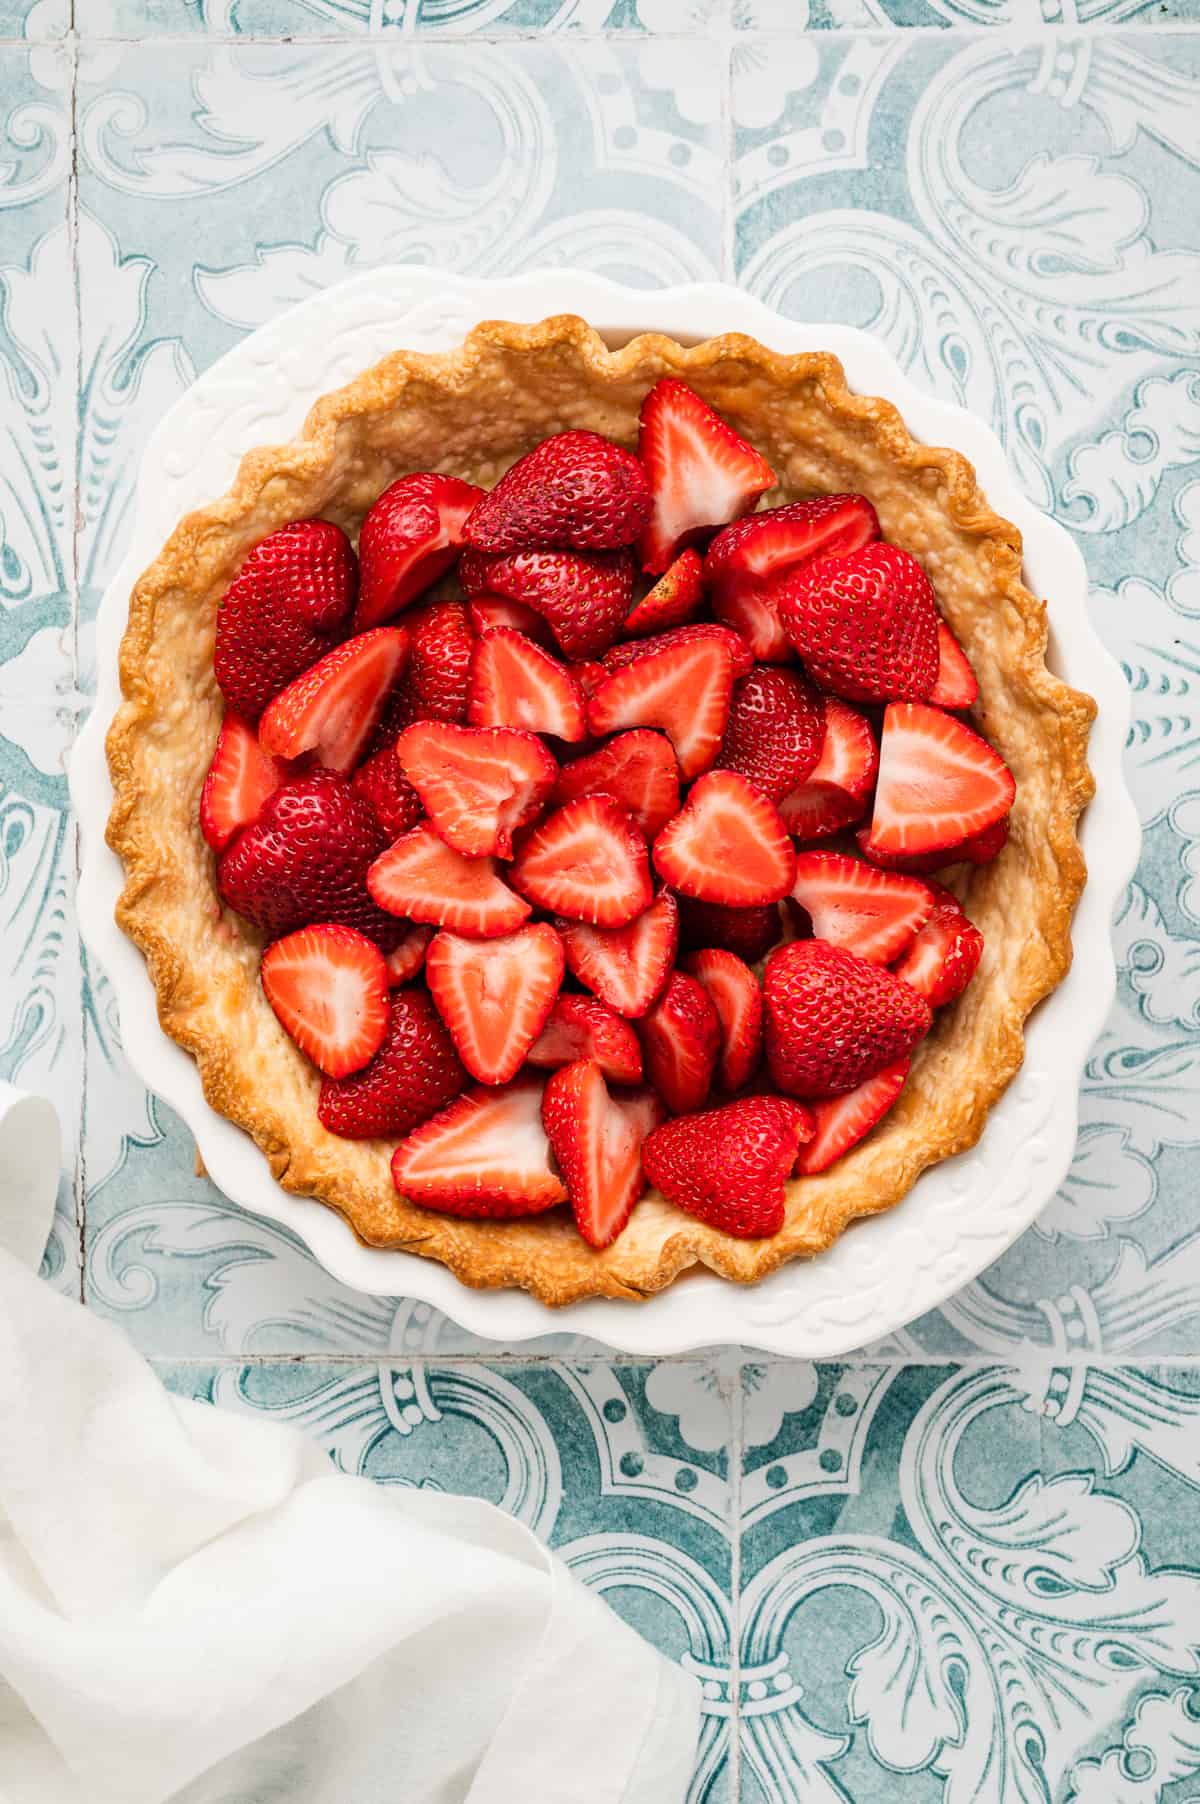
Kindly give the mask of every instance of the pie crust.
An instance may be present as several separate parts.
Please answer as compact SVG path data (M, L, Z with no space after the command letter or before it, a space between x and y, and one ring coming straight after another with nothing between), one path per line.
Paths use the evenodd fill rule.
M744 1283L829 1246L853 1220L895 1206L926 1167L971 1146L1022 1061L1024 1021L1070 966L1072 913L1086 877L1075 825L1094 788L1085 755L1095 704L1048 672L1046 609L1021 583L1021 534L991 511L962 455L914 442L891 403L851 393L838 360L827 354L780 355L737 333L685 347L660 334L641 335L612 351L580 317L559 316L531 326L487 321L448 355L397 352L315 405L296 441L248 453L227 496L183 519L133 591L119 665L124 699L106 739L115 798L106 837L126 869L116 920L145 954L164 1030L196 1058L209 1105L253 1136L283 1188L338 1209L364 1243L438 1259L471 1287L521 1286L552 1306L595 1295L643 1299L697 1264ZM698 1222L649 1192L614 1245L594 1252L563 1213L506 1222L468 1221L420 1209L395 1193L388 1164L393 1142L344 1140L325 1131L315 1113L319 1076L278 1025L257 981L262 936L221 907L196 809L223 711L211 664L218 600L253 543L295 518L322 515L353 535L377 494L406 470L437 469L490 487L517 457L553 432L587 427L634 448L641 398L661 374L678 374L761 450L781 477L766 506L821 492L862 490L875 504L885 536L915 553L928 571L945 617L973 663L981 690L972 718L1009 764L1018 785L1008 846L991 865L954 873L954 884L986 938L985 958L965 995L938 1014L897 1103L878 1128L828 1172L790 1183L785 1226L768 1241L740 1241Z

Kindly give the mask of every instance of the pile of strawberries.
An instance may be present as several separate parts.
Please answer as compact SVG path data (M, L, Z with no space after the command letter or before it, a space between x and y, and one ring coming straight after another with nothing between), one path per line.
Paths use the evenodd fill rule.
M323 1074L317 1113L334 1134L398 1140L391 1165L398 1189L423 1207L466 1216L527 1216L568 1202L588 1244L608 1246L647 1186L731 1235L768 1236L781 1227L787 1178L822 1171L864 1136L896 1098L932 1013L971 981L984 943L952 895L922 873L995 856L1004 843L1015 784L1001 757L958 716L976 700L976 681L915 558L884 542L869 499L846 493L750 512L776 478L761 456L685 384L665 377L645 396L637 456L589 431L560 432L516 463L490 493L436 472L402 476L370 508L356 550L334 524L298 520L253 547L219 606L213 667L228 706L199 807L222 901L266 934L261 984L281 1024ZM418 599L455 567L463 599Z

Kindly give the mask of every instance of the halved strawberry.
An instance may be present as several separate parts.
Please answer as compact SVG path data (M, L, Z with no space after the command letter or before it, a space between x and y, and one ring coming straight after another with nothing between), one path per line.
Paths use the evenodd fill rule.
M625 1227L633 1207L645 1188L640 1156L643 1139L665 1118L665 1111L653 1092L645 1089L618 1096L610 1095L599 1063L584 1059L566 1066L547 1081L542 1106L543 1124L565 1182L578 1230L588 1245L599 1249L611 1244Z
M366 1065L382 1045L389 1021L387 970L379 948L353 928L332 923L306 927L272 943L263 953L260 968L262 987L279 1022L298 1047L329 1077L341 1077Z
M641 658L616 673L598 689L588 704L588 724L597 736L633 727L658 727L666 733L673 746L681 775L687 780L709 768L718 754L729 715L733 681L731 660L725 647L711 638L701 638L685 645L674 645Z
M695 783L681 812L658 834L652 850L655 867L666 882L683 895L731 906L748 906L778 901L789 892L794 874L795 855L779 811L745 778L728 771L712 771Z
M701 1107L710 1090L721 1047L720 1019L706 989L696 978L675 970L660 998L638 1023L646 1076L673 1114L684 1114Z
M879 523L873 507L861 494L838 494L788 504L740 519L715 537L705 558L704 579L711 589L713 612L747 639L760 662L782 662L792 655L792 646L781 625L776 594L778 582L786 573L816 558L840 557L879 538Z
M394 740L372 754L352 775L353 787L370 802L380 822L389 834L395 836L408 831L422 819L424 811L420 798L405 776L398 760Z
M390 691L401 675L408 653L408 634L404 628L378 628L343 642L278 694L263 713L259 727L259 745L273 756L291 759L313 750L322 765L343 773L352 769L364 752L381 717Z
M377 1053L362 1070L342 1078L326 1078L321 1086L317 1110L322 1125L332 1133L351 1140L402 1136L458 1096L468 1079L444 1025L426 991L414 988L392 992L389 1002L387 1031Z
M779 907L773 904L744 907L731 907L684 897L679 901L680 943L689 950L720 948L734 953L746 964L755 964L782 938L783 925Z
M396 754L405 776L419 795L433 828L453 849L470 858L512 855L513 833L536 817L552 791L559 767L536 734L504 728L461 727L439 722L420 722L407 729L397 739Z
M643 1016L661 993L673 968L679 933L679 911L674 895L664 889L644 912L625 928L606 929L560 919L556 923L563 941L567 964L573 975L607 1005L628 1020Z
M933 588L917 559L899 547L879 542L838 558L819 558L787 574L776 591L780 621L814 681L823 689L850 700L874 703L927 698L936 681L938 669L938 614Z
M810 1105L815 1122L815 1132L810 1140L801 1146L794 1170L798 1176L814 1175L827 1169L863 1138L892 1106L902 1089L912 1061L904 1057L870 1077L850 1092L830 1099L815 1101Z
M937 680L927 699L931 704L950 710L963 710L972 706L978 697L978 683L967 656L944 620L939 619L937 627L939 656Z
M607 671L614 672L661 651L690 645L700 640L712 640L724 645L730 656L735 682L749 674L754 664L753 654L744 639L730 627L712 621L697 621L640 639L626 640L613 645L603 655L602 663Z
M434 929L430 925L414 924L386 957L389 986L394 989L411 982L423 968L428 947L433 937Z
M748 966L732 952L710 948L691 953L682 961L684 969L703 985L716 1010L721 1029L720 1080L726 1090L735 1091L747 1083L759 1064L762 1051L764 1002L758 980Z
M563 946L555 929L545 922L526 926L510 935L481 942L444 931L435 936L426 957L426 981L436 1006L469 1073L482 1083L503 1084L514 1078L545 1023L560 988L565 968Z
M884 869L904 871L915 875L925 875L944 870L956 864L984 865L995 859L1008 843L1011 817L1006 814L983 831L955 845L922 854L884 853L878 846L871 843L869 827L860 828L855 836L864 855L874 864Z
M463 528L466 541L486 551L504 553L528 549L567 548L579 550L607 550L631 544L640 534L650 514L651 499L644 469L636 456L594 431L572 430L550 435L511 466L495 487L478 502Z
M931 885L935 903L928 919L894 969L895 973L925 998L931 1008L940 1007L955 999L969 984L980 962L984 948L984 936L965 913L954 894L938 885Z
M604 927L621 927L649 906L652 896L646 842L629 815L606 796L586 795L559 808L523 838L508 873L513 887L535 905L573 919Z
M424 472L401 477L384 490L366 513L359 534L360 585L355 630L371 627L399 611L448 570L462 545L462 526L485 491L473 485L443 474Z
M571 743L584 739L586 732L584 698L574 675L560 661L525 636L507 627L488 630L477 642L472 669L467 721L474 727L512 727L551 735Z
M395 1187L412 1202L435 1211L463 1217L504 1219L543 1212L566 1201L566 1190L551 1166L550 1147L541 1121L542 1081L524 1078L503 1088L482 1087L470 1090L408 1135L394 1151L391 1170Z
M793 940L772 953L764 970L765 1044L768 1065L775 1084L788 1094L806 1099L844 1094L910 1052L931 1027L931 1011L922 997L894 974L822 939Z
M646 1177L666 1199L720 1231L741 1238L763 1238L777 1233L784 1224L787 1180L797 1157L797 1148L814 1133L810 1109L785 1098L765 1095L743 1098L713 1110L669 1121L647 1137L642 1152Z
M511 933L530 917L531 907L501 880L496 859L468 858L450 848L428 825L420 825L399 839L370 866L366 878L368 891L381 908L416 922L444 927L466 936L489 939Z
M889 704L884 717L874 811L864 848L869 852L917 854L954 846L992 826L1012 808L1016 786L1006 763L988 743L957 718L929 704L912 702Z
M522 551L506 554L488 554L472 548L465 551L459 566L459 578L468 596L496 593L530 607L545 619L564 654L572 660L596 658L616 639L632 599L633 561L627 550L586 554L568 550Z
M204 839L214 851L221 851L244 826L256 819L264 802L286 779L290 770L285 762L263 751L252 727L234 713L226 711L199 799L199 823Z
M229 708L253 725L276 694L324 655L343 632L353 608L358 584L358 568L353 548L342 529L329 521L305 518L275 530L251 548L221 600L217 612L213 658L214 675Z
M875 964L889 964L908 947L929 918L935 902L932 889L915 877L877 869L855 858L831 851L801 851L796 858L796 874L790 895L808 914L814 936L846 948Z
M511 628L547 648L553 648L556 642L546 620L531 607L499 595L490 594L485 591L474 595L467 603L467 612L472 628L477 635L499 627Z
M703 532L722 525L748 510L776 480L771 466L691 388L675 377L662 377L641 403L638 453L647 472L654 500L653 511L641 542L642 567L654 574L665 570L681 549Z
M404 625L409 634L409 659L403 676L390 697L378 729L373 749L394 741L400 731L419 720L439 720L461 725L466 720L470 673L476 638L466 609L460 601L440 601L414 608L406 614Z
M608 1080L624 1084L638 1083L642 1076L642 1053L634 1028L611 1008L596 997L565 993L558 996L542 1030L527 1054L527 1063L537 1067L556 1068L582 1060L594 1060Z
M686 623L698 612L703 598L702 561L698 553L690 548L681 553L643 598L636 603L624 621L622 630L625 635L638 636L661 632Z
M585 700L589 699L598 687L606 680L609 673L604 664L593 660L575 660L568 666Z
M586 794L604 794L611 797L632 816L649 841L678 810L680 801L679 770L670 742L659 732L643 729L615 735L598 749L560 767L553 799L561 803Z
M729 720L716 768L738 772L754 785L769 801L777 804L810 776L824 746L825 716L823 697L796 672L759 664L734 686Z
M792 836L802 842L835 834L864 816L878 767L878 753L872 729L864 716L836 697L824 697L825 731L821 754L808 779L779 802L780 813Z

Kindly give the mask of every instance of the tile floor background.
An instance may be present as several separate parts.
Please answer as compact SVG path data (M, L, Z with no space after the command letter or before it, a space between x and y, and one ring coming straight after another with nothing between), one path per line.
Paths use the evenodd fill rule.
M1200 482L1200 9L1194 0L478 0L0 0L0 1075L55 1097L72 1147L47 1276L124 1325L178 1391L300 1422L342 1466L385 1482L473 1490L522 1515L644 1632L703 1677L707 1714L692 1803L1180 1804L1200 1794ZM1094 614L1135 692L1129 766L1145 827L1144 857L1117 924L1121 996L1085 1076L1080 1151L1060 1196L1035 1229L962 1296L858 1359L818 1368L735 1355L654 1363L614 1359L563 1334L517 1354L476 1342L421 1304L354 1297L325 1277L285 1233L241 1215L194 1173L188 1136L125 1070L106 982L82 960L72 916L74 842L62 768L92 684L91 620L119 553L140 445L194 372L279 308L354 269L390 259L490 272L572 263L640 284L723 276L793 315L870 326L922 382L992 419L1032 495L1076 531L1092 572Z

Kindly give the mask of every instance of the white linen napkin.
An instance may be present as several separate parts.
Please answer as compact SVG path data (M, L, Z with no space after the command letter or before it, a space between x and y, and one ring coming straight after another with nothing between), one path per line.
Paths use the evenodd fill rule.
M337 1473L299 1431L171 1397L119 1330L52 1292L28 1269L46 1242L58 1165L57 1126L49 1107L0 1085L0 1802L8 1804L244 1804L554 1804L675 1804L685 1796L697 1740L699 1697L696 1682L642 1641L513 1519L477 1500L383 1487Z

